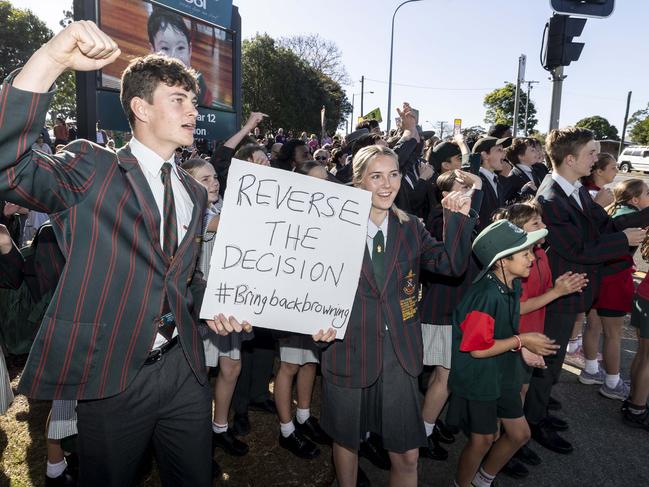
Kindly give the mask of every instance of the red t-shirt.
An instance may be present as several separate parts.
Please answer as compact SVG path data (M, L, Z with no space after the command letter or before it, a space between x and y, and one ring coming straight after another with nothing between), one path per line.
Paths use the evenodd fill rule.
M543 249L537 247L534 249L535 259L530 270L530 274L528 278L522 279L522 289L521 302L524 302L531 298L539 296L547 292L553 285L552 276L547 255ZM520 318L519 333L536 332L543 333L546 308L542 307L537 310L526 314L522 314Z

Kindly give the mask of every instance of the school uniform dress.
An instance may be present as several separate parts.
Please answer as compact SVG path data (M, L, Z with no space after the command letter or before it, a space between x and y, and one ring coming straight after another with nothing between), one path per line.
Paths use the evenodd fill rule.
M211 367L217 367L219 359L222 355L236 361L241 359L241 343L245 340L250 339L254 336L251 332L231 333L226 336L222 336L216 333L208 327L204 322L199 323L199 332L203 339L203 343L206 366ZM213 204L209 205L206 211L204 221L204 233L202 239L202 246L199 258L199 268L207 280L210 269L210 263L214 245L216 232L208 231L207 228L212 219L220 214L222 206L222 199Z
M451 394L446 421L462 428L465 433L494 434L497 430L497 418L516 418L524 416L520 396L522 373L521 361L519 352L508 351L493 357L475 358L471 356L470 351L486 350L492 347L495 340L506 339L518 333L520 308L520 279L514 279L510 288L498 279L492 272L488 272L482 279L472 285L454 313L452 364L448 384Z
M419 269L424 268L437 273L458 275L464 273L470 252L471 235L477 218L446 212L445 239L443 243L435 241L416 218L411 215L409 221L401 222L391 210L380 228L368 221L368 245L365 251L359 283L345 337L330 344L322 353L323 390L321 425L334 441L350 449L358 450L361 437L369 431L382 436L385 449L401 453L427 444L421 412L417 378L422 368L422 336L417 304L419 284ZM374 239L382 236L385 242L377 244Z
M633 298L635 291L635 287L633 281L633 274L635 271L635 264L632 256L637 247L630 247L628 255L606 262L602 268L602 277L599 292L592 306L597 311L599 316L621 317L632 311ZM627 215L638 211L637 208L627 205L622 205L616 209L612 216L613 219L623 215Z
M419 310L422 323L423 357L423 365L428 366L441 366L447 369L451 367L452 321L453 312L479 272L480 267L472 253L465 272L459 276L449 276L430 273L426 271L422 272L422 298L419 303ZM426 221L426 228L436 240L443 241L443 213L441 207L432 211ZM483 190L475 190L472 199L472 207L474 211L479 212L481 206L483 194Z
M542 248L538 246L534 248L534 260L528 277L521 279L522 292L521 297L521 303L544 294L553 287L553 278L546 252ZM544 306L536 310L520 316L519 332L520 334L532 332L544 333L544 326L546 311L546 307ZM528 384L534 369L523 362L523 383Z

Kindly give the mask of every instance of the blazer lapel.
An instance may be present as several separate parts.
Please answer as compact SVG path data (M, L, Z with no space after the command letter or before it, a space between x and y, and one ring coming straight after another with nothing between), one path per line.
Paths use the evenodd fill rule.
M193 204L191 220L184 237L179 245L173 260L175 263L191 245L197 233L202 230L202 224L205 207L205 202L203 202L199 196L202 186L199 189L198 185L188 173L180 168L178 168L178 172L180 179L186 190Z
M554 187L555 192L562 195L567 198L568 202L568 204L572 206L578 213L584 215L584 212L577 202L574 197L567 195L566 194L562 187L555 181L553 181Z
M133 190L143 215L145 226L151 242L155 251L165 262L169 261L160 244L160 226L161 224L159 211L155 200L148 183L143 173L137 160L133 155L128 144L117 152L118 163L124 172L126 179L131 186Z
M369 251L366 243L365 248L361 270L373 291L378 295L380 292L377 285L373 271L373 267Z

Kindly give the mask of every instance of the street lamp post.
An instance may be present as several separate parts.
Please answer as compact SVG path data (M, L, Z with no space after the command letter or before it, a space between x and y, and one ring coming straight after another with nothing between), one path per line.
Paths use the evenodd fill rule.
M372 91L365 91L357 94L355 93L352 94L352 101L351 106L352 104L351 119L351 123L352 129L354 126L354 108L355 96L360 94L361 98L364 94L374 94L374 92ZM361 111L361 117L362 115L362 109Z
M391 101L392 79L393 57L394 30L395 17L397 12L403 5L408 3L420 1L422 0L406 0L397 6L393 14L392 18L391 31L390 54L389 72L388 95L387 118L387 128L386 132L390 132L391 112Z

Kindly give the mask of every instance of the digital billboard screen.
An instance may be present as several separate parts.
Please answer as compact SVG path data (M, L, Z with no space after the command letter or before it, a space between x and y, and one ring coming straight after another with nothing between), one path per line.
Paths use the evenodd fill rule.
M122 54L116 61L103 69L100 81L100 89L119 90L121 74L133 58L155 52L161 53L177 58L198 72L200 89L199 98L199 105L206 108L231 111L234 107L233 56L234 46L232 33L228 31L162 6L140 0L99 0L99 22L102 30L114 39L121 48Z

